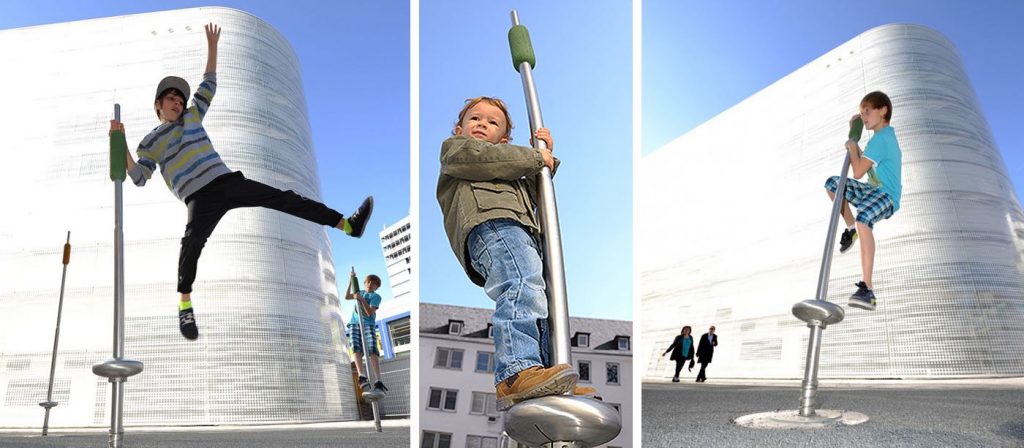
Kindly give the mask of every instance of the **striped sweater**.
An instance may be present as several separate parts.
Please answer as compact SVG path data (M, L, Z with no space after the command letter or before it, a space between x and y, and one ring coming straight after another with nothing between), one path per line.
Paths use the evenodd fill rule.
M214 149L202 123L216 89L216 74L211 72L204 75L203 80L193 96L192 103L176 121L164 123L153 129L140 143L137 150L138 162L128 173L135 184L139 186L144 186L158 165L165 183L178 199L182 201L218 177L231 172Z

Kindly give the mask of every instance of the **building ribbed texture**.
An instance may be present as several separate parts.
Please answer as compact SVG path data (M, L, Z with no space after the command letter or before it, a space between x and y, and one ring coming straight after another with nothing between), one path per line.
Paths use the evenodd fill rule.
M0 174L8 210L0 224L0 313L6 322L0 329L0 420L5 427L41 425L42 409L36 404L45 399L59 286L61 246L69 229L73 248L69 267L56 377L51 426L103 426L109 422L110 384L91 373L90 365L111 356L113 284L113 186L108 177L108 125L114 102L121 103L130 149L158 123L152 108L155 86L162 77L174 74L186 78L195 89L202 75L207 53L203 25L213 21L223 27L218 64L218 90L203 124L226 164L250 178L315 199L321 195L298 61L289 44L278 32L256 17L227 8L196 8L0 31L0 84L8 86L0 118L6 131ZM127 381L125 425L247 424L358 419L338 300L330 243L324 227L268 209L238 209L227 213L205 247L193 295L201 338L187 342L178 331L176 280L179 248L187 210L160 181L140 188L125 183L126 357L145 362L145 371Z
M824 331L821 377L910 378L1009 376L1024 374L1024 218L1004 164L953 43L935 31L916 25L888 25L868 30L642 159L636 197L638 202L637 259L640 272L646 377L671 377L670 362L660 355L685 324L693 325L696 336L715 324L720 338L709 377L799 378L803 372L809 329L789 311L794 303L814 297L831 205L822 186L828 176L840 174L849 119L864 94L877 89L888 93L894 104L893 125L903 153L903 192L900 211L876 225L875 291L880 303L875 312L847 308L846 320ZM849 253L834 257L827 300L844 305L861 277L859 243ZM867 130L862 145L872 136Z

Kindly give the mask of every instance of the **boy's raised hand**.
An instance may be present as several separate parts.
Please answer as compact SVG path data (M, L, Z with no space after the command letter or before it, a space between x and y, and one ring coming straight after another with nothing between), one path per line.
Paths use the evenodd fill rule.
M539 128L536 132L531 140L531 144L536 145L536 140L538 139L542 141L546 144L548 150L553 151L554 147L553 140L549 128Z
M218 45L221 29L219 26L213 23L208 23L210 24L205 25L205 30L208 43L210 46L214 46Z
M108 135L115 131L119 131L124 132L124 127L123 123L122 123L117 120L110 120L110 130L108 133Z

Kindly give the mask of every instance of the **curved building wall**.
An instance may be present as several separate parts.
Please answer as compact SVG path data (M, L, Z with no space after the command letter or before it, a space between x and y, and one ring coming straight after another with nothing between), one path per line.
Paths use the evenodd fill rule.
M780 80L643 159L636 194L639 214L637 236L645 348L642 353L649 377L672 376L668 360L659 356L683 325L693 325L696 336L716 324L720 340L709 375L724 377L801 378L810 330L789 311L794 303L814 297L831 205L823 189L825 178L840 173L848 121L865 93L879 89L889 94L894 104L893 124L903 152L903 193L899 212L875 226L876 251L874 281L879 306L874 313L848 308L845 321L824 331L820 376L874 378L1003 376L1024 374L1024 218L1007 173L953 43L935 31L915 25L886 25L866 32ZM833 259L828 300L843 305L861 278L859 246Z
M298 61L287 41L266 23L246 13L226 8L196 8L0 31L0 84L8 87L0 117L6 133L0 176L8 208L0 222L0 316L0 421L5 426L39 425L42 413L37 403L45 399L59 287L61 246L69 229L73 248L67 278L55 388L51 426L108 425L110 384L91 373L90 365L111 356L113 261L113 185L108 176L108 125L114 102L120 103L131 149L158 123L152 108L155 86L162 77L173 74L186 78L195 90L203 73L207 54L203 25L211 21L223 26L218 64L218 89L203 123L227 166L256 180L315 199L321 194ZM203 250L193 296L201 338L191 343L180 336L177 324L177 259L187 211L156 174L144 188L124 184L126 355L145 363L145 371L127 382L125 425L243 424L347 420L358 418L329 242L325 228L269 209L236 209L225 216Z

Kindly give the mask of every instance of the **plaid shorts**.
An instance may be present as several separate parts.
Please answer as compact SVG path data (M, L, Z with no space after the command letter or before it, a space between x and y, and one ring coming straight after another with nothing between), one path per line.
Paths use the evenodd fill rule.
M359 335L360 326L358 322L354 322L347 325L348 332L348 336L353 352L358 353L364 353L362 341ZM366 325L364 322L364 329L366 342L370 347L369 353L379 355L379 351L377 347L376 332L376 325Z
M893 216L894 210L894 203L888 194L873 186L853 179L848 179L845 188L845 199L857 209L856 221L866 224L871 229L875 223ZM834 194L838 186L839 176L832 176L825 182L825 188Z

